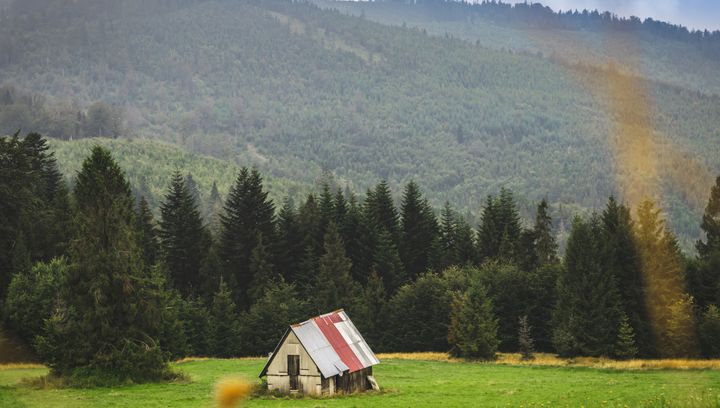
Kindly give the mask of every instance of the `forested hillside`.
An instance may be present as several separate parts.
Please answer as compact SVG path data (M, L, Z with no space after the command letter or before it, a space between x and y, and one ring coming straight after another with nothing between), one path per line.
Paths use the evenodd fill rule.
M620 17L604 10L575 9L558 13L538 2L512 4L493 1L471 2L452 0L426 0L415 2L392 0L360 1L328 0L313 0L316 4L386 24L421 28L431 35L458 37L490 48L542 54L574 62L604 66L610 60L622 61L628 70L649 78L704 92L720 93L720 80L715 74L720 58L720 31L692 31L673 23L635 17Z
M575 60L535 54L536 48L507 51L510 46L490 47L491 38L474 32L465 37L473 42L428 34L419 29L386 26L360 18L321 9L307 3L277 0L71 1L4 1L0 27L0 82L6 86L0 97L0 133L39 131L63 139L97 136L134 136L165 141L234 163L252 164L270 178L308 186L329 171L340 185L362 193L382 178L396 191L412 178L422 184L436 209L448 198L460 211L477 219L485 197L505 186L518 192L521 208L530 208L545 196L554 208L601 209L610 193L621 196L607 130L613 125L604 102L586 89L602 87L602 72L608 69L574 65ZM713 78L697 86L716 65L700 51L672 39L673 48L656 48L678 60L692 61L693 66L682 75L669 64L654 66L659 74L639 79L654 102L652 113L654 132L713 172L720 170L720 107ZM686 249L700 236L696 220L702 212L668 182L662 184L663 206Z
M137 139L131 140L99 138L91 138L75 141L51 141L50 145L58 159L59 169L71 187L82 163L83 158L87 156L93 146L103 146L111 151L125 171L136 197L144 196L151 208L157 210L166 192L170 182L168 175L177 170L190 179L200 208L209 211L212 197L214 183L222 200L227 196L230 186L240 169L239 165L210 157L188 152L178 147L166 143ZM300 197L312 190L312 186L287 179L267 178L270 197L279 204L287 196Z

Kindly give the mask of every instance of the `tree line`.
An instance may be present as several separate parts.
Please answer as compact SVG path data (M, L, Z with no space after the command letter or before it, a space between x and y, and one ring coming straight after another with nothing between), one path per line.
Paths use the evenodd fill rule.
M191 355L220 356L263 355L271 351L288 324L344 307L375 351L449 351L465 358L488 359L499 351L554 351L563 356L660 357L718 356L720 336L720 177L715 185L701 225L707 239L697 243L698 257L685 258L652 200L641 204L634 217L630 208L610 196L602 213L574 220L564 257L559 256L548 202L540 201L531 227L523 224L510 189L486 198L480 224L474 228L447 203L437 215L415 182L407 183L398 206L384 180L361 196L326 185L297 204L288 198L276 209L257 170L242 167L224 200L215 190L216 211L203 216L189 180L178 170L172 175L156 221L146 199L136 200L123 172L108 150L96 146L85 160L69 192L43 137L32 134L0 138L0 181L2 241L0 286L5 326L30 344L55 373L79 378L105 376L140 381L168 377L166 360Z

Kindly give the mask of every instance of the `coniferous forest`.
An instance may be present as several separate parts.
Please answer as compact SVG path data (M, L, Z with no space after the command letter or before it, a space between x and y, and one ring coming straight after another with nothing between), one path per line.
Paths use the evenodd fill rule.
M135 198L124 172L108 150L96 145L84 160L70 190L60 174L54 154L40 134L0 138L2 210L1 287L4 325L31 347L55 373L75 377L145 381L171 376L166 361L185 356L229 356L266 355L289 324L336 308L345 308L373 348L379 351L445 351L469 359L491 359L497 351L556 352L561 356L662 357L718 357L720 286L720 176L716 181L700 225L705 237L697 243L697 256L685 256L655 203L647 200L634 210L610 196L603 211L574 219L564 256L560 258L551 216L546 200L537 203L533 224L522 222L512 190L486 196L479 225L472 225L447 202L441 209L430 206L419 183L408 182L398 203L384 180L360 195L327 183L298 202L288 198L277 204L270 199L261 174L255 169L243 168L233 176L231 191L209 212L202 211L192 181L179 170L166 176L167 187L156 217L144 197Z
M493 360L498 353L518 353L525 362L538 353L553 353L563 358L720 358L720 45L720 31L696 30L648 18L620 17L602 10L554 11L539 4L437 0L336 1L332 0L0 0L0 364L8 337L69 385L96 386L181 379L169 363L185 357L267 356L290 324L343 307L374 351L404 353L433 351L468 360Z

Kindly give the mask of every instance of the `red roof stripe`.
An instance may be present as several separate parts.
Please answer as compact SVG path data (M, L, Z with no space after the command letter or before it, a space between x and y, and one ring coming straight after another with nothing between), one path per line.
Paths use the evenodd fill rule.
M343 362L349 369L350 373L363 369L363 365L335 326L334 320L343 321L338 314L334 312L326 317L318 317L314 319L315 322L331 346Z

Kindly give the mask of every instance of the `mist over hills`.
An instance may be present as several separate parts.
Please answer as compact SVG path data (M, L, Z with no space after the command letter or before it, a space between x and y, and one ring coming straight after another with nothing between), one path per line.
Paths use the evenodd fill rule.
M605 104L587 88L603 88L603 71L617 68L619 75L636 76L652 99L654 132L716 173L720 171L720 84L717 34L692 34L666 26L628 31L623 24L582 17L549 17L546 10L537 10L546 20L537 20L533 13L496 15L466 5L428 2L413 6L395 2L360 3L316 1L327 10L310 3L277 0L9 1L0 2L0 85L0 133L37 130L62 139L99 136L106 120L117 125L117 137L131 136L174 143L187 149L242 165L253 165L273 179L290 180L297 186L310 186L326 173L332 174L339 185L361 192L384 177L399 192L398 186L414 178L425 190L437 208L447 199L470 217L477 217L485 196L505 186L517 191L526 208L546 195L560 218L572 211L600 208L610 194L620 194L615 161L607 138L614 121ZM663 180L662 203L686 248L698 237L699 209ZM632 62L609 68L608 60L628 61Z

